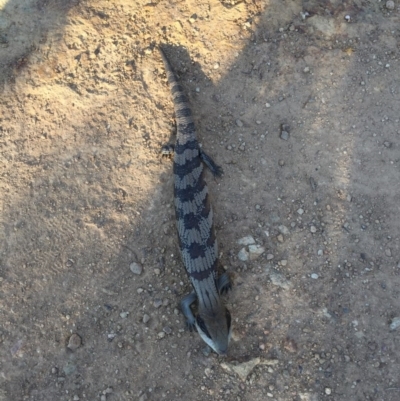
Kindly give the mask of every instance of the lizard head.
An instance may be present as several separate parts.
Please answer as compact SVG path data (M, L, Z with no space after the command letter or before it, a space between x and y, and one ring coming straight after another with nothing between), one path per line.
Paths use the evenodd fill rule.
M231 334L231 316L229 311L225 306L221 305L217 309L210 312L208 311L200 311L196 317L195 325L198 332L202 339L217 353L222 356L226 356Z

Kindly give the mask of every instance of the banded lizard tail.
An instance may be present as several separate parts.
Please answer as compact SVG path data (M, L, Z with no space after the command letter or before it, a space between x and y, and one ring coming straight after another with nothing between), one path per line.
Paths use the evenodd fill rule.
M183 262L194 291L182 299L181 308L186 318L187 323L190 329L196 328L202 339L216 352L221 355L226 355L231 333L231 315L221 299L220 295L229 290L231 286L229 276L225 273L218 277L218 249L213 222L213 212L210 202L208 190L204 177L204 168L203 163L209 167L214 176L222 175L222 170L199 146L196 136L195 126L190 106L184 93L161 46L160 49L173 99L177 129L173 168L174 176L174 200L180 250ZM197 315L193 314L191 307L197 300Z

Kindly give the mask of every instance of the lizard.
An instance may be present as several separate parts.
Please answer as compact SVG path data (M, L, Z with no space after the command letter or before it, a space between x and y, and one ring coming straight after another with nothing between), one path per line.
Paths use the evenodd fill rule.
M180 253L194 291L181 299L180 306L190 330L196 329L202 339L219 355L226 355L231 335L231 315L220 297L231 288L231 282L227 272L218 277L218 248L213 221L213 210L210 203L208 188L204 178L204 164L210 169L214 176L218 177L222 175L223 171L201 148L196 137L196 129L190 105L181 85L180 85L165 53L161 44L159 47L173 99L177 132L175 147L164 147L163 153L173 152L174 196L174 202ZM191 306L197 304L197 314L193 314Z

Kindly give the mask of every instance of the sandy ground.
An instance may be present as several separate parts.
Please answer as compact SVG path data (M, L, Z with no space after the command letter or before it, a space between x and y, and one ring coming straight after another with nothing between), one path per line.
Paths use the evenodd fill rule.
M400 396L400 122L400 11L398 1L272 0L154 0L84 1L0 0L0 208L0 400L188 400L264 400L295 401L342 400L398 400ZM202 145L226 171L222 179L215 180L208 173L222 262L234 279L234 289L226 299L234 321L234 335L225 361L207 350L197 334L187 332L177 303L190 289L179 255L172 203L172 164L161 158L158 150L174 136L173 108L163 66L155 45L168 42L168 55L191 101ZM262 255L249 254L237 241L251 235ZM143 271L139 275L131 271L136 265ZM245 361L255 365L246 371Z

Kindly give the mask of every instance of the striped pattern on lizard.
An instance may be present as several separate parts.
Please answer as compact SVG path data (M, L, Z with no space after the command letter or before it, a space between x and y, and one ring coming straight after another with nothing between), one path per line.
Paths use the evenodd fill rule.
M229 276L225 273L218 277L218 249L213 222L213 212L210 202L208 190L204 177L204 164L209 167L214 176L222 175L222 170L199 146L196 136L195 126L190 106L184 93L161 46L159 48L164 64L173 99L177 129L173 168L174 176L174 199L179 242L181 256L194 291L183 298L181 302L181 308L186 318L187 324L190 329L196 328L202 339L216 352L221 355L226 355L231 334L231 317L220 296L231 288ZM191 306L197 302L197 314L194 315Z

